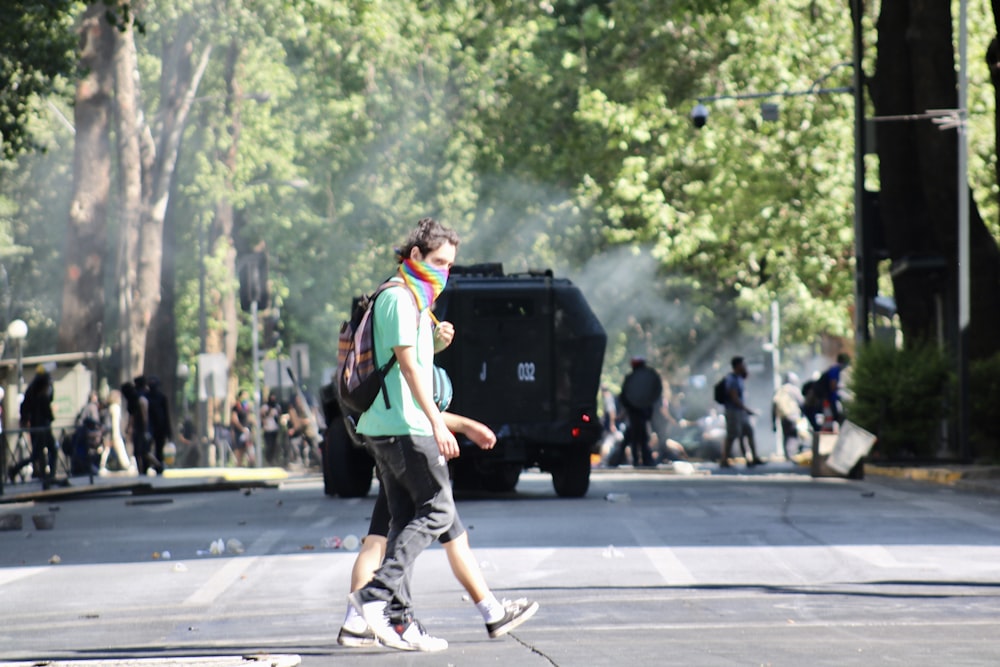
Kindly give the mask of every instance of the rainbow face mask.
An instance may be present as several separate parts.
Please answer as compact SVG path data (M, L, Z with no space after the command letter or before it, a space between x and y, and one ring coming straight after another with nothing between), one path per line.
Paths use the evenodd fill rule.
M399 271L405 283L415 297L420 312L429 308L443 291L447 283L449 272L447 268L441 269L434 267L423 261L417 261L407 258L401 263Z

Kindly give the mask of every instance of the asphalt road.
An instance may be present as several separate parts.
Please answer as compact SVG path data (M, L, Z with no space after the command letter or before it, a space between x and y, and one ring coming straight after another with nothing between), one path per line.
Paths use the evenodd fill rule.
M372 499L344 500L323 497L319 479L294 480L275 489L92 498L0 507L0 512L23 514L25 528L0 533L0 661L34 663L44 660L97 661L89 664L206 664L205 659L261 654L287 656L303 665L560 665L997 665L1000 653L1000 496L959 492L932 485L883 479L818 481L773 464L751 474L680 476L622 471L594 473L590 494L584 499L557 499L546 474L527 474L509 497L461 497L459 507L483 570L499 596L536 598L542 605L537 616L505 639L489 640L476 611L450 573L443 550L435 546L420 558L413 580L419 616L428 628L452 644L444 654L410 654L385 649L345 650L334 642L343 615L353 552L331 548L337 538L364 533ZM242 554L210 555L210 544L218 539L242 543ZM52 530L35 530L31 515L53 515Z

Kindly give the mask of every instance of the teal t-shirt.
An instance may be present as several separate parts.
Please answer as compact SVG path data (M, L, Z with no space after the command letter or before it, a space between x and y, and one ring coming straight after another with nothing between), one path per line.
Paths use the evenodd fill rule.
M400 287L388 288L376 298L374 314L374 337L376 356L381 366L392 356L394 346L415 346L419 373L428 388L432 386L434 355L433 331L428 312L417 313L417 307L412 296L400 281ZM412 435L431 436L433 431L429 420L417 403L401 373L398 361L392 367L386 377L386 386L391 407L387 411L381 392L376 398L374 403L359 419L357 431L365 435L374 436Z

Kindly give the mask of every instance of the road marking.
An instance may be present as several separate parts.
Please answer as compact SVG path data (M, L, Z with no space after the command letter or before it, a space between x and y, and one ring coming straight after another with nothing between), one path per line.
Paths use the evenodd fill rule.
M731 621L682 623L628 623L628 628L637 632L678 631L688 633L694 631L728 630L738 628L745 631L756 630L762 631L787 629L795 631L838 628L935 628L992 627L996 625L996 620L992 618L947 620L917 620L909 619L897 621L883 618L857 621L849 620L800 620L791 625L786 622L750 621L735 618ZM590 624L573 622L573 630L582 635L601 632L621 633L623 626L619 624ZM555 633L566 633L566 625L562 623L547 623L542 620L533 620L530 626L530 632L538 634Z
M673 549L666 547L643 547L642 551L652 563L656 569L666 582L675 585L687 585L696 583L696 578L678 557Z
M35 567L25 567L23 568L9 568L0 569L0 586L29 577L51 568Z
M216 572L196 591L183 602L182 606L207 606L211 604L249 569L257 560L256 556L232 559Z
M311 528L316 529L320 529L328 527L334 524L338 517L334 516L327 516L311 524Z
M889 550L882 546L878 545L852 545L850 546L834 546L833 550L850 558L855 558L861 560L870 565L881 568L902 568L909 567L908 564L900 562Z
M665 545L660 535L649 527L648 522L636 520L629 520L624 523L635 539L637 544L644 545L640 549L667 584L692 584L696 582L696 578L678 557L673 549Z
M300 518L307 517L315 514L319 507L319 503L314 503L310 504L302 505L296 508L292 514L293 517Z
M285 535L286 530L267 530L257 539L253 542L247 550L248 553L255 555L267 555L272 547Z

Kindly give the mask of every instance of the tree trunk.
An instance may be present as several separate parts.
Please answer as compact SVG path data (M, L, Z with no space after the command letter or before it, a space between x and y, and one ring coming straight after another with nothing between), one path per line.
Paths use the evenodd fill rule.
M236 169L241 127L240 113L242 93L239 76L240 58L242 50L235 39L230 43L227 53L225 67L225 79L227 90L225 107L228 137L220 138L218 145L226 147L217 154L217 160L223 165L226 191L232 191ZM231 370L227 395L227 406L235 398L239 380L234 371L238 339L237 289L213 290L214 319L222 323L222 327L210 329L206 344L207 352L224 352ZM224 252L223 258L226 275L235 280L236 254L234 240L235 213L230 198L224 193L217 202L214 219L210 228L209 247L213 253Z
M163 65L158 137L154 138L152 129L140 121L138 94L138 71L132 26L128 25L119 35L116 63L120 158L122 170L123 214L120 271L120 299L122 367L122 380L141 374L160 376L167 391L172 387L176 368L176 342L171 330L151 332L157 324L153 317L160 308L164 255L164 226L183 130L198 87L208 64L211 47L204 49L195 68L191 66L193 28L189 21L182 25ZM171 350L169 364L157 355L152 366L145 362L150 343L158 350ZM167 264L168 280L172 288L173 276L171 260ZM171 321L173 300L169 304Z
M880 210L885 237L895 270L907 265L913 268L893 276L895 295L904 333L910 339L935 339L940 321L949 340L954 341L957 328L957 138L954 130L941 130L927 119L878 122L876 127L881 181ZM882 3L878 26L877 70L870 85L876 116L917 114L934 109L954 109L957 105L957 83L949 4L921 0ZM995 334L1000 318L1000 252L981 218L970 192L962 193L970 198L972 312L969 334L970 358L984 357L1000 349L1000 341ZM933 269L934 261L940 260L941 268Z
M144 330L136 326L133 317L140 299L138 276L139 247L141 242L141 222L143 218L143 157L140 139L138 71L133 30L130 24L116 32L115 55L115 89L120 195L120 223L119 308L120 382L127 381L142 372L142 350L139 346L143 340Z
M176 221L173 214L174 191L176 183L172 176L179 157L183 131L194 97L209 61L210 47L203 51L196 65L191 61L194 50L192 20L181 21L175 40L165 52L160 91L163 109L158 155L163 156L150 179L150 192L154 190L153 183L159 183L167 197L162 228L162 260L159 284L161 298L155 309L146 341L145 373L160 377L165 395L172 398L176 395L176 371L178 360L176 341L175 298L176 284Z
M113 79L111 68L115 29L104 19L104 5L94 3L85 13L80 32L80 61L87 74L77 84L75 99L75 130L73 194L70 205L64 256L66 265L62 299L62 313L58 333L58 352L99 351L103 342L102 332L104 317L104 261L107 239L106 226L111 174L109 131Z
M146 342L146 355L145 374L160 377L163 392L173 403L177 396L176 370L178 365L177 334L176 318L174 314L176 302L176 242L175 191L172 191L168 203L167 212L164 220L162 245L163 253L161 276L161 298L153 318ZM180 413L174 409L172 416L177 417ZM172 184L176 186L176 178Z

